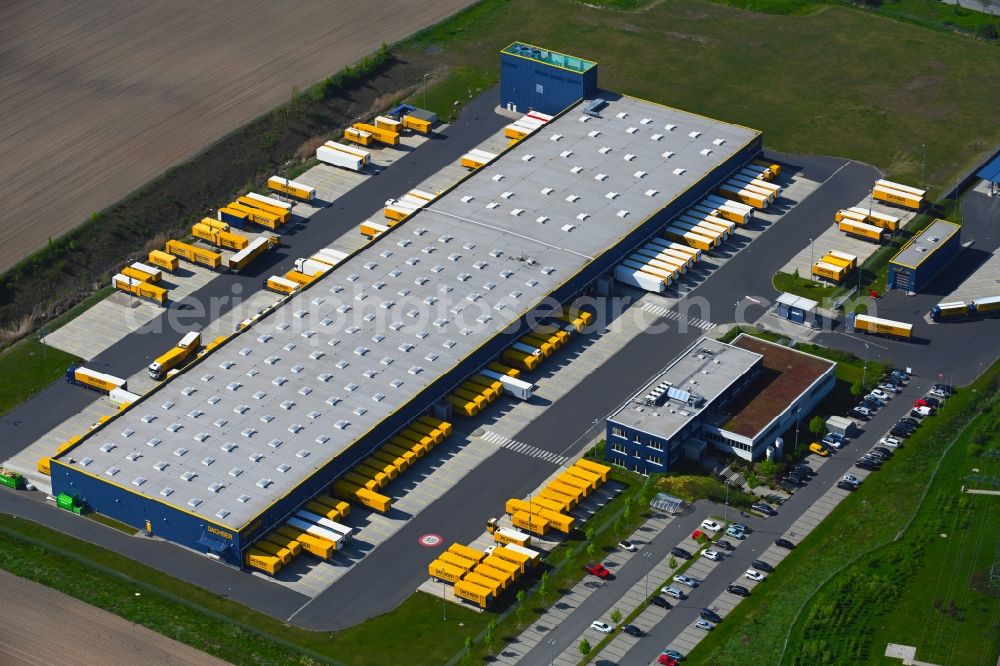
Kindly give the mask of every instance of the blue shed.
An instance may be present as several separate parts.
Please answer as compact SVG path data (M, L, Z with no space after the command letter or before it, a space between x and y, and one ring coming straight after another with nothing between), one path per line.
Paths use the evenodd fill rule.
M593 96L597 89L597 64L581 58L518 42L514 42L500 52L501 105L514 112L523 113L533 110L552 115L557 114L579 100Z

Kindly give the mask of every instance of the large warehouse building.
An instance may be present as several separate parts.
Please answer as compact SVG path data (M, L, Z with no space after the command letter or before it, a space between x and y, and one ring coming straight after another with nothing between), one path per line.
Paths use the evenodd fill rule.
M936 275L942 271L957 255L961 248L960 233L961 229L959 225L942 220L936 220L912 238L890 261L887 285L889 289L897 289L915 293L923 291Z
M710 448L751 461L762 459L768 448L801 417L809 414L835 384L835 363L742 333L731 345L704 337L689 348L608 418L606 458L614 464L645 474L669 471L671 463L683 457L701 460Z
M515 41L500 52L501 82L500 86L501 106L511 111L525 113L533 110L548 114L556 114L581 99L593 99L597 90L598 64L583 59Z
M442 397L509 346L556 303L567 303L684 209L761 151L760 132L631 98L603 95L609 102L599 114L584 113L585 100L579 102L349 258L276 309L51 461L52 493L73 495L93 510L241 567L245 550L419 415L445 404Z

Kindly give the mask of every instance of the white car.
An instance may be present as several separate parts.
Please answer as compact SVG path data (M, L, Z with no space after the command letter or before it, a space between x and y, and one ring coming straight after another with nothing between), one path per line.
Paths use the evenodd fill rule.
M842 481L852 484L856 486L860 484L863 480L851 474L846 474L842 479Z
M891 449L896 449L902 447L902 443L899 439L894 437L887 436L879 439L879 445Z
M610 624L600 621L593 621L590 626L591 629L594 629L602 633L609 634L613 633L613 628Z
M927 406L920 406L914 408L911 412L911 414L915 412L922 418L924 418L932 414L933 412L931 408Z
M875 397L884 402L890 400L892 396L886 392L882 390L878 389L873 389L870 394Z
M758 582L762 582L767 579L767 575L761 572L754 569L749 569L745 571L744 576L746 578Z
M716 521L709 519L705 519L701 524L701 529L708 531L716 532L722 529L722 525Z
M618 548L630 552L637 552L638 548L636 545L631 542L626 540L622 540L618 545Z
M948 397L948 394L944 390L936 388L932 388L928 393L930 395L936 397L940 399L944 399Z
M899 387L893 384L886 382L878 384L878 389L890 394L898 394L900 391Z
M702 556L709 560L718 561L722 561L723 555L718 551L709 549L702 552Z

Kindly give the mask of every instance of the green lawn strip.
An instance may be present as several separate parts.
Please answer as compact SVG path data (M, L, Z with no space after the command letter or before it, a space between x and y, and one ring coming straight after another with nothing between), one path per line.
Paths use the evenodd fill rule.
M498 73L495 66L487 67L455 66L449 70L448 74L441 80L422 88L409 97L407 101L413 105L433 111L437 114L441 122L454 122L464 104L484 90L498 83Z
M926 485L947 446L975 414L975 410L987 399L1000 373L1000 364L996 364L970 387L956 392L939 415L925 424L882 470L873 475L845 500L790 553L770 577L767 584L756 589L754 595L740 604L707 642L702 642L689 657L691 664L739 664L776 663L792 625L814 594L836 576L868 553L890 543L907 528L918 508L919 493L914 491ZM870 637L870 627L862 623L853 625L853 632L861 638ZM875 586L883 585L884 580L866 581ZM842 600L846 606L855 607L851 600ZM888 585L899 585L890 579ZM867 608L858 608L864 614Z
M0 414L5 414L63 376L68 367L81 359L53 347L41 343L36 335L20 341L0 354L0 376L3 380L0 384Z
M832 296L837 288L818 280L811 280L806 277L781 272L777 272L773 279L773 286L777 291L791 293L823 303Z
M780 16L748 12L701 0L662 0L633 13L592 8L573 1L487 0L399 45L400 57L433 55L440 66L488 71L495 80L499 50L518 39L599 62L601 87L763 130L767 147L788 152L845 156L878 166L889 179L916 184L924 179L933 192L950 185L1000 139L1000 127L981 121L1000 106L1000 86L982 86L982 81L1000 79L1000 59L993 44L901 23L846 6L829 6L804 16ZM761 59L748 69L746 50L782 56ZM879 63L877 76L866 76L874 62ZM733 99L757 100L748 104L733 105ZM781 80L780 87L763 83ZM939 131L946 122L949 132Z
M134 535L137 531L134 527L118 521L105 515L90 511L83 514L86 518L102 524L116 530L120 531L129 535Z

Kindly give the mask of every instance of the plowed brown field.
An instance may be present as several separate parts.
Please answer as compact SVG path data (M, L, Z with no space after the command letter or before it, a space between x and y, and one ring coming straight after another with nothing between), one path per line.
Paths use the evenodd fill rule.
M173 165L180 163L220 137L290 98L293 87L303 89L379 48L435 23L473 3L467 0L302 0L293 4L248 0L233 3L214 0L139 3L122 0L109 0L100 3L14 0L0 5L0 143L0 272L72 228Z
M48 666L52 664L118 666L154 665L189 666L224 666L226 662L40 584L0 571L0 589L6 599L17 601L4 614L3 629L0 633L0 662L6 666Z

